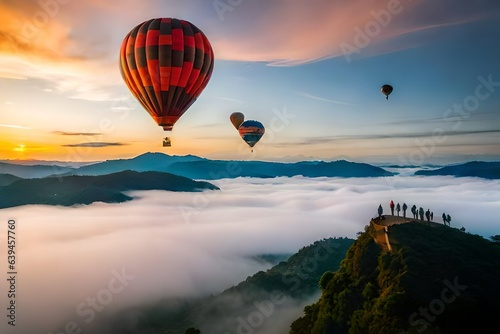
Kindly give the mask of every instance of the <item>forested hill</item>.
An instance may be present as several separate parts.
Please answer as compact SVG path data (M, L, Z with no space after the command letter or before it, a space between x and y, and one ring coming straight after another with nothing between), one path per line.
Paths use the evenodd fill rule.
M471 235L446 226L431 227L418 222L389 226L389 239L393 248L392 252L383 252L373 239L374 233L371 227L359 237L348 251L337 273L326 273L322 279L322 295L319 301L304 308L304 315L292 324L290 334L349 333L379 333L390 334L413 333L432 333L437 334L479 332L481 328L498 328L497 317L500 307L500 290L497 285L500 280L500 247L477 235Z
M37 179L13 179L6 186L0 186L0 208L4 208L30 204L40 204L70 206L77 204L89 204L95 202L118 203L133 199L122 192L133 190L162 190L191 192L205 190L214 190L219 189L211 183L200 181L196 181L183 177L166 173L154 172L146 172L124 171L122 172L99 176L69 176L49 177Z
M0 174L0 186L3 186L8 185L16 181L22 179L18 177L10 174Z

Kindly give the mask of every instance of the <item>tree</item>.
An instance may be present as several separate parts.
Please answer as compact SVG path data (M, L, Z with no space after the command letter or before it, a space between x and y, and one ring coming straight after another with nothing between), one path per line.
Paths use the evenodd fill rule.
M495 244L499 244L500 246L500 235L492 235L494 236L490 236L490 238Z
M319 285L322 290L325 290L327 285L333 278L335 274L334 272L328 271L324 273L320 279Z
M199 334L201 333L200 330L196 329L192 327L190 328L188 328L185 333L186 334Z

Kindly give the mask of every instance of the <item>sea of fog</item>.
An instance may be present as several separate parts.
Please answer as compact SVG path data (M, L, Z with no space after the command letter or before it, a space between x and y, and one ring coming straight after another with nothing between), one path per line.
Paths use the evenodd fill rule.
M16 327L9 326L5 311L7 306L5 278L2 279L0 304L1 310L0 333L97 333L95 326L121 309L170 297L190 297L217 293L270 266L251 258L256 255L274 253L292 253L317 240L329 237L356 237L376 214L377 208L382 203L385 214L389 212L389 202L413 204L432 210L438 223L443 212L452 215L451 227L465 227L467 232L487 237L500 233L500 181L475 178L398 176L386 178L306 178L302 177L262 179L242 178L213 181L222 190L199 193L177 193L161 191L147 191L129 192L136 199L122 204L96 204L74 207L60 207L33 205L0 210L0 260L2 278L6 276L7 240L7 220L16 221L17 260L16 303Z

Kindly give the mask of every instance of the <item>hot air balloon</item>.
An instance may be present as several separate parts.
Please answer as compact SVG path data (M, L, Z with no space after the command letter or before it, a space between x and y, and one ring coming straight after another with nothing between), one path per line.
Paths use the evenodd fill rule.
M394 88L390 85L386 84L381 87L381 92L385 95L387 100L388 100L388 96L392 93L393 89Z
M202 31L188 21L172 18L156 18L144 22L138 25L129 32L122 42L120 52L120 71L125 82L131 92L159 126L163 127L164 131L171 131L178 120L195 101L204 89L210 80L214 65L214 54L210 43ZM170 146L170 140L167 136L164 141L164 146Z
M230 115L230 120L233 125L237 130L244 121L244 117L245 118L244 114L240 112L235 112Z
M255 144L259 141L264 134L265 130L264 126L260 122L253 120L245 121L239 126L238 131L243 140L251 147L253 148Z

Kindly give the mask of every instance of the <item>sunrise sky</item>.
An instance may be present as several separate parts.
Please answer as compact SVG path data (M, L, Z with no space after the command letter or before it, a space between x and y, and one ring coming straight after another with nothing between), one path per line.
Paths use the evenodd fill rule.
M500 3L496 0L375 0L371 1L317 0L158 0L141 1L121 0L49 0L31 1L0 0L0 159L26 159L88 161L133 157L149 151L178 155L192 154L208 158L283 161L344 159L367 162L391 162L401 164L452 163L470 160L500 160ZM173 17L190 21L205 33L213 46L216 60L212 79L200 97L176 124L172 133L173 147L161 148L163 132L129 92L120 75L118 64L119 47L124 37L137 24L154 17ZM256 119L263 123L267 131L252 153L229 122L229 115L236 111L244 112L247 119ZM395 86L388 102L379 91L385 83Z

